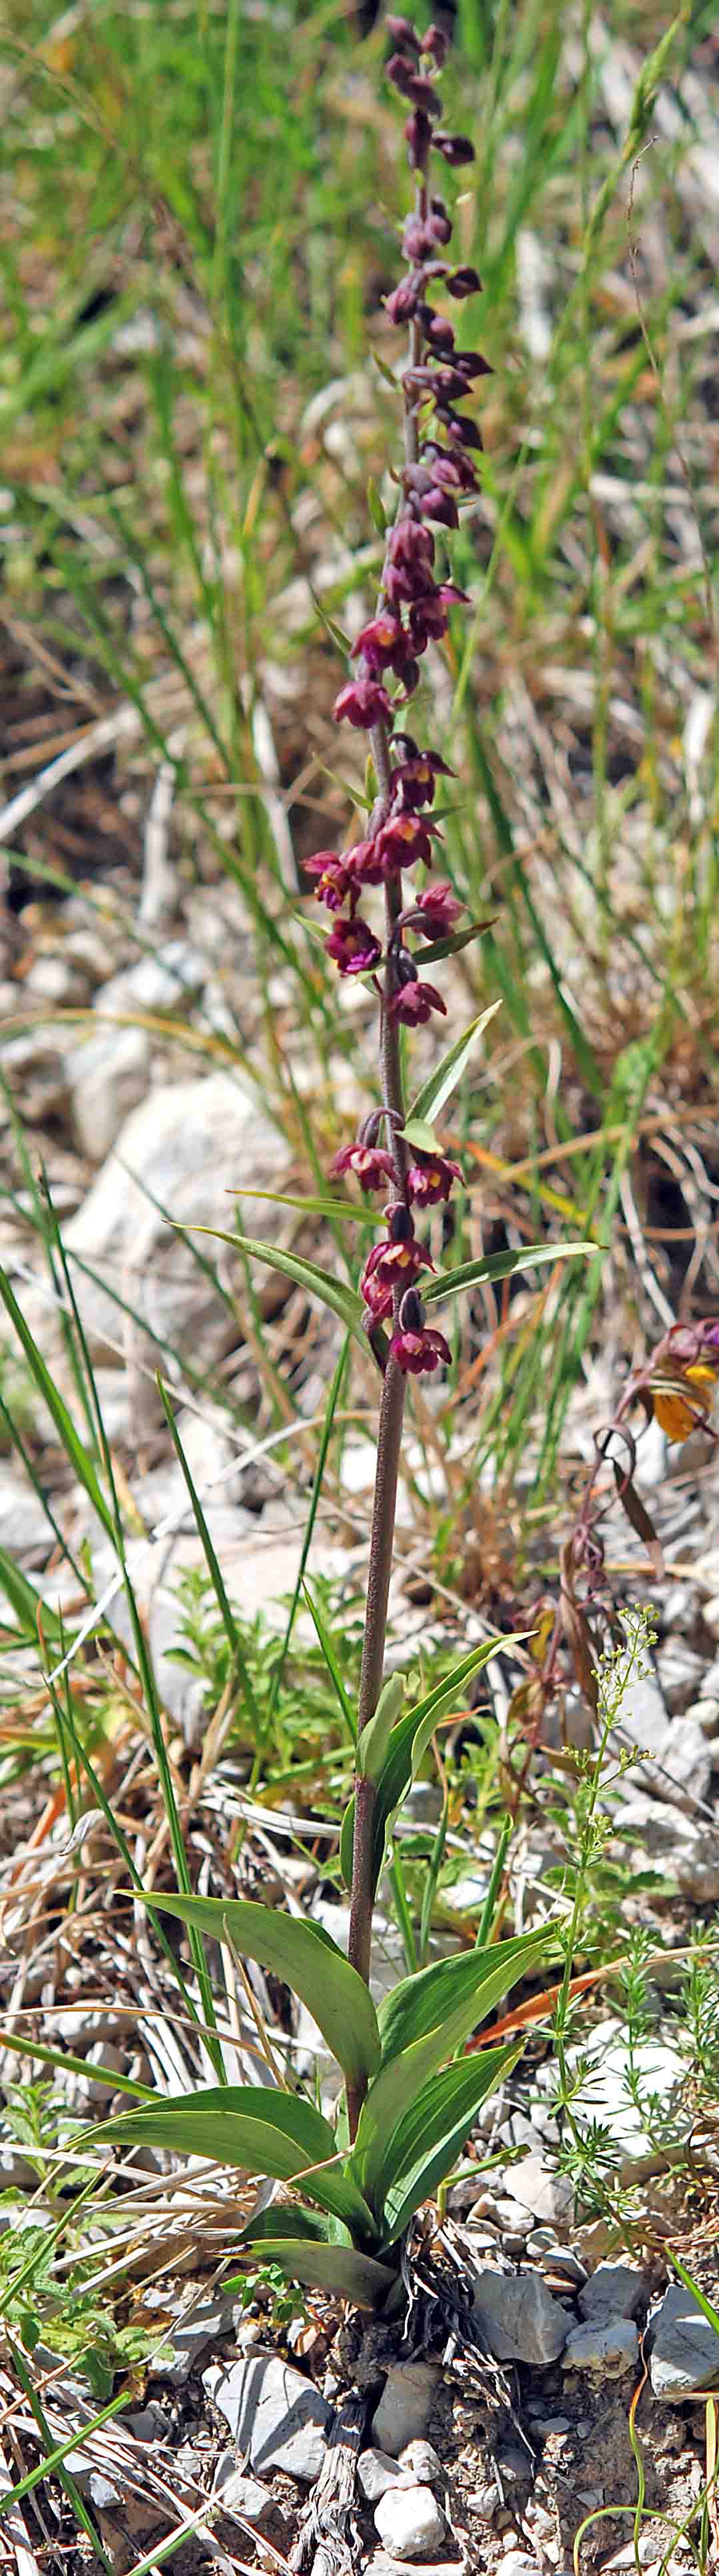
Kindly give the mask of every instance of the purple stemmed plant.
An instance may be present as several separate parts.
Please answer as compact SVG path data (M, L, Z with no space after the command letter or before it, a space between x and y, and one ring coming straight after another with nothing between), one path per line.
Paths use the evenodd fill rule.
M147 1904L184 1922L194 1935L233 1939L240 1952L282 1978L312 2015L340 2070L345 2092L334 2124L274 2065L275 2082L213 2088L122 2113L103 2132L112 2143L147 2142L210 2156L293 2186L294 2199L257 2210L240 2240L243 2262L272 2261L303 2282L373 2306L397 2295L403 2243L413 2216L461 2154L481 2103L517 2055L517 2042L461 2054L471 2032L551 1946L547 1930L480 1946L411 1973L376 2010L369 1988L374 1898L395 1819L439 1719L504 1640L490 1639L461 1658L444 1681L406 1708L401 1677L382 1680L398 1473L407 1377L433 1373L451 1358L447 1341L425 1318L434 1299L579 1246L538 1246L437 1272L416 1227L426 1209L447 1201L460 1168L444 1154L430 1122L458 1080L486 1012L456 1039L406 1114L399 1033L446 1011L442 994L422 970L480 926L455 931L462 912L446 877L431 874L441 834L430 816L438 779L452 774L437 750L420 746L405 724L427 646L447 633L449 610L465 596L436 573L437 532L457 529L460 505L476 493L477 426L459 408L487 367L481 353L456 349L454 325L444 309L479 291L477 272L448 260L452 221L431 177L437 157L455 168L472 160L472 143L442 126L438 86L448 40L437 25L421 37L404 18L391 17L388 77L407 105L405 136L416 196L403 236L407 274L385 302L390 321L410 334L403 375L404 460L397 474L398 508L387 538L376 609L351 650L356 669L336 698L335 718L369 734L375 793L363 835L344 851L320 851L308 863L318 898L334 919L325 944L342 977L368 977L379 999L381 1102L334 1160L334 1175L354 1174L364 1192L387 1190L383 1231L364 1263L357 1293L312 1261L237 1234L227 1239L318 1296L373 1353L382 1376L353 1794L340 1828L340 1866L350 1894L349 1958L318 1924L242 1898L148 1894ZM365 917L372 897L384 908L377 928Z
M372 973L379 993L382 1106L334 1160L333 1174L356 1173L364 1192L388 1190L384 1233L368 1254L360 1281L367 1330L383 1369L366 1612L358 1711L359 1756L356 1782L349 1957L365 1982L369 1978L376 1781L374 1767L362 1768L362 1736L377 1707L382 1680L399 1462L407 1376L433 1372L451 1357L444 1335L428 1326L418 1281L433 1264L416 1230L415 1214L448 1198L460 1168L440 1153L423 1153L406 1140L399 1032L447 1011L441 992L422 974L422 947L449 940L462 911L447 880L430 878L440 833L429 817L438 777L450 775L445 759L404 730L405 712L419 684L422 655L447 632L450 606L467 598L453 583L435 579L436 531L457 529L460 505L478 490L473 453L482 447L480 430L458 408L489 368L481 352L457 350L453 323L432 301L435 286L457 303L480 290L475 269L453 266L447 256L453 228L446 204L432 182L437 159L456 168L474 159L473 143L443 127L437 79L448 50L447 37L435 24L421 37L405 18L390 16L387 26L394 45L386 76L408 105L405 138L416 198L402 231L407 274L385 301L389 320L409 332L408 360L402 374L405 443L397 512L387 538L376 611L351 648L358 671L339 692L333 716L368 733L377 792L364 836L345 852L320 851L307 863L318 898L336 918L326 948L343 976ZM382 889L383 937L369 924L361 909L368 889ZM419 867L425 881L408 895L403 876ZM350 2133L356 2128L360 2100L350 2097ZM390 1324L388 1350L376 1329Z

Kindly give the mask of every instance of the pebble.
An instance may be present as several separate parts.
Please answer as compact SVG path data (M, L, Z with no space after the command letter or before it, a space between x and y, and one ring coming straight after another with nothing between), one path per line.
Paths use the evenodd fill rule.
M399 2457L399 2467L419 2485L432 2485L442 2481L445 2473L440 2459L433 2445L425 2440L415 2439L405 2446Z
M706 2318L693 2294L680 2282L669 2286L651 2322L648 2340L650 2351L650 2382L654 2397L673 2401L719 2380L719 2334Z
M600 2314L572 2330L568 2337L563 2357L563 2369L601 2371L605 2377L617 2378L636 2361L638 2350L638 2332L633 2320L625 2317Z
M525 2236L532 2232L536 2224L553 2226L565 2224L573 2213L574 2197L572 2185L566 2176L548 2169L541 2152L531 2152L511 2168L511 2188L515 2205L514 2223L524 2227ZM497 2203L503 2214L505 2204ZM506 2224L513 2223L508 2217Z
M137 2440L146 2443L153 2443L165 2440L172 2430L171 2418L159 2404L151 2400L144 2408L124 2416L124 2424Z
M532 2230L526 2239L527 2253L539 2255L556 2246L556 2238L553 2228L546 2226L541 2226Z
M216 2467L212 2493L222 2493L223 2509L230 2514L240 2516L251 2522L259 2523L274 2511L272 2494L257 2480L248 2476L238 2467L234 2453L228 2451L221 2455Z
M560 2276L573 2286L582 2286L586 2281L587 2276L586 2267L571 2249L558 2248L545 2256L543 2264L544 2269Z
M569 2311L551 2295L539 2273L527 2272L517 2277L503 2274L487 2267L477 2273L473 2299L473 2313L490 2353L498 2360L516 2359L532 2365L544 2365L556 2359L563 2350L572 2319Z
M184 2317L181 2311L167 2331L166 2341L172 2344L172 2355L165 2363L160 2359L153 2363L153 2377L160 2380L171 2389L182 2388L209 2347L230 2336L233 2331L233 2301L229 2296L212 2302L197 2302Z
M512 2547L505 2554L502 2560L502 2576L539 2576L538 2561L527 2553Z
M379 2537L400 2561L424 2561L444 2545L448 2528L445 2517L430 2488L419 2486L389 2490L375 2507L374 2520Z
M360 2490L366 2501L372 2504L377 2503L388 2490L402 2483L402 2474L398 2461L379 2449L369 2448L360 2454L357 2464L357 2480Z
M698 1698L686 1712L686 1722L692 1721L699 1726L703 1734L710 1739L714 1737L719 1727L719 1698L709 1695Z
M424 2437L441 2380L440 2365L428 2362L397 2363L389 2369L383 2393L373 2419L371 2430L373 2442L377 2447L396 2459L412 2440Z
M488 2484L467 2495L466 2506L479 2520L491 2522L494 2518L500 2503L499 2493L495 2484Z
M608 2315L612 2317L629 2318L636 2316L646 2295L647 2285L644 2274L625 2263L604 2262L599 2265L580 2292L578 2304L582 2317L586 2319Z
M280 2468L307 2485L316 2481L324 2461L326 2440L332 2421L332 2411L314 2384L274 2354L257 2352L229 2366L214 2364L203 2373L203 2386L229 2425L231 2434L253 2470L269 2475Z

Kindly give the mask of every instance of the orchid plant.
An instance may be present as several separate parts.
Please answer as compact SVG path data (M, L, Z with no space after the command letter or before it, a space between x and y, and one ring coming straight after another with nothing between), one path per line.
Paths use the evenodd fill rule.
M432 875L442 835L431 815L438 780L452 775L444 758L404 728L425 652L447 633L450 612L466 596L437 572L438 535L457 529L460 508L476 494L481 433L463 406L488 369L480 351L458 347L451 311L481 289L475 268L451 263L452 220L432 177L437 160L455 169L472 162L473 144L442 123L439 85L448 39L436 24L421 36L405 18L391 17L388 79L407 107L404 137L416 196L402 233L406 273L385 302L389 321L408 330L408 357L401 374L405 441L393 521L382 526L386 542L376 608L350 650L355 669L338 694L333 716L368 735L372 802L359 836L308 861L316 897L333 919L325 945L342 978L365 977L378 997L380 1100L333 1162L333 1176L354 1175L363 1193L387 1192L383 1229L364 1263L357 1293L314 1263L239 1235L227 1239L296 1279L328 1305L373 1354L381 1377L375 1486L358 1709L354 1792L342 1826L339 1857L350 1895L349 1958L320 1927L251 1902L153 1894L146 1901L202 1933L222 1937L283 1978L310 2010L343 2076L344 2093L335 2127L275 2064L272 2084L214 2087L177 2102L150 2103L108 2122L104 2136L122 2143L151 2140L180 2151L208 2153L294 2187L294 2202L260 2209L243 2233L242 2258L273 2260L299 2279L371 2305L386 2298L397 2278L402 2239L413 2213L446 2175L464 2146L482 2100L517 2054L517 2042L458 2056L473 2029L548 1948L544 1932L438 1961L401 1981L377 2013L369 1989L374 1900L395 1818L441 1714L498 1646L492 1639L460 1662L449 1680L408 1709L401 1680L382 1681L397 1485L408 1378L433 1374L451 1360L448 1342L426 1317L434 1301L519 1266L595 1247L545 1245L437 1272L416 1227L425 1210L447 1202L461 1170L444 1152L432 1124L459 1078L487 1011L456 1039L408 1109L403 1090L401 1032L447 1014L442 992L424 971L478 933L479 923L458 928L462 910L447 877ZM377 924L365 914L375 894L383 916Z

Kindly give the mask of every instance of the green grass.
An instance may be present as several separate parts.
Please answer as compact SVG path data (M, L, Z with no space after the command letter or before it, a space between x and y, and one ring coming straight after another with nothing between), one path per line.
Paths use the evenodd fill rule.
M717 536L710 359L716 214L697 190L694 155L716 135L709 5L663 13L628 0L566 20L550 0L463 0L447 113L477 138L476 169L448 179L463 258L476 260L485 288L471 329L494 369L482 389L483 493L447 556L474 603L420 696L416 724L450 760L443 865L486 933L452 963L458 1026L502 998L447 1117L467 1173L447 1262L588 1234L599 1256L481 1296L449 1325L455 1359L439 1414L418 1413L409 1491L436 1601L460 1627L467 1551L507 1547L518 1599L535 1597L538 1533L553 1585L572 1453L571 1396L609 1339L627 1359L657 1336L662 1300L676 1311L698 1231L715 1217L717 736L701 714L712 662ZM67 739L125 707L135 728L118 739L105 792L143 816L162 761L172 769L174 846L182 901L233 880L247 921L251 998L174 1028L172 1064L186 1071L225 1063L253 1081L292 1149L291 1192L326 1199L326 1162L349 1128L336 1103L342 1082L376 1083L371 1012L342 1016L297 874L303 858L342 831L363 778L330 723L341 636L371 594L381 548L367 497L397 450L397 402L381 366L397 359L380 301L396 277L396 227L407 204L394 109L381 82L382 35L361 46L344 6L106 5L68 13L10 0L4 39L6 208L0 252L8 324L0 348L0 452L10 719L0 795L8 807ZM189 1774L169 1742L128 1567L134 1462L112 1457L77 1310L83 1268L63 1253L51 1135L46 1186L33 1130L11 1100L6 1189L12 1247L61 1299L63 1354L50 1371L8 1286L0 1347L0 1449L23 1458L47 1511L47 1427L106 1529L130 1609L131 1645L120 1650L111 1609L47 1689L72 1643L74 1618L38 1617L36 1585L3 1559L3 1657L9 1676L0 1779L63 1789L70 1830L89 1803L103 1820L103 1864L130 1890L143 1814L125 1801L125 1751L132 1746L172 1878L185 1885L193 1820ZM316 1630L299 1581L280 1629L244 1615L215 1556L198 1499L204 1570L184 1583L184 1653L202 1678L222 1760L249 1765L255 1813L282 1805L297 1866L346 1789L360 1642L360 1597L336 1597L307 1566ZM308 1430L293 1342L265 1316L251 1262L227 1274L209 1237L182 1237L246 1339L256 1370L262 1436L319 1537L347 1505L339 1477L345 1441L373 1435L373 1378L318 1326L310 1355L324 1390ZM444 1914L465 1846L500 1828L505 1790L494 1727L480 1714L449 1742L438 1824L405 1840L392 1878L392 1901L409 1961ZM94 925L152 953L127 890L85 826L80 856L52 794L10 836L13 879L45 912L72 891ZM592 1844L592 1784L560 1770L541 1791L567 1841L562 1896L592 1962L623 1940L631 1871ZM199 1938L185 1966L156 1918L165 2001L195 2070L203 2047L218 2073L231 2038L225 1992ZM164 1386L221 1408L231 1429L255 1437L255 1412L197 1352L156 1341L153 1357ZM125 2347L101 2352L92 2287L79 2211L59 2303L102 2372L128 2366ZM696 2080L714 2082L712 1963L690 1965L683 2011ZM363 1235L294 1211L297 1249L354 1279ZM252 1832L220 1767L213 1856L252 1861ZM47 2341L55 2292L45 2251L28 2243L35 2318ZM690 1289L698 1313L717 1303L712 1233ZM31 2085L20 2105L43 2153L54 2114ZM32 2349L24 2282L7 2309L13 2334ZM423 1685L442 1677L443 1644L422 1654ZM261 1204L243 1201L237 1224L261 1234ZM78 1599L93 1595L85 1557L74 1559ZM640 1972L622 2009L640 2027ZM117 1298L118 1351L133 1309ZM17 1029L33 1015L17 982ZM523 1763L518 1725L507 1758Z

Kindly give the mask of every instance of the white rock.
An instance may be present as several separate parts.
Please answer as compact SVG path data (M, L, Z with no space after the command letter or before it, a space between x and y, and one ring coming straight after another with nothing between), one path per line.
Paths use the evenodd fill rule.
M406 2445L399 2457L399 2467L418 2485L432 2485L442 2480L444 2473L441 2461L432 2444L425 2440L415 2439Z
M574 2197L571 2183L566 2176L548 2169L541 2154L532 2152L511 2167L507 2176L509 2188L515 2203L538 2223L555 2225L570 2219L573 2209Z
M716 1594L704 1603L703 1612L704 1621L711 1635L719 1639L719 1594Z
M147 1031L139 1026L120 1026L93 1034L68 1057L68 1079L70 1084L74 1137L82 1152L94 1163L102 1163L114 1143L124 1120L143 1098L148 1085L152 1046Z
M248 1091L223 1070L204 1078L155 1088L127 1121L82 1205L65 1229L66 1248L91 1266L96 1276L90 1279L72 1263L75 1289L93 1355L114 1357L129 1329L116 1297L131 1307L161 1339L178 1340L188 1328L205 1361L225 1350L232 1332L226 1308L175 1231L175 1222L230 1228L233 1220L232 1188L241 1184L271 1187L287 1166L287 1145ZM263 1234L271 1236L277 1211L267 1206L263 1216Z
M398 2461L379 2449L373 2447L367 2449L360 2454L357 2464L357 2483L367 2502L376 2504L390 2488L395 2488L407 2482Z
M388 2491L375 2508L374 2519L379 2536L395 2557L402 2561L426 2561L431 2554L441 2548L446 2538L448 2527L443 2513L429 2487L406 2487Z
M539 2576L537 2560L529 2554L511 2546L505 2553L501 2562L502 2576Z
M534 2272L511 2276L487 2267L477 2273L473 2295L473 2313L489 2351L498 2360L517 2359L531 2365L543 2365L556 2359L564 2348L571 2319L570 2312L552 2296L540 2275Z
M636 2362L638 2351L638 2333L635 2323L627 2317L599 2315L578 2326L569 2334L563 2357L563 2369L596 2371L606 2378L618 2377Z
M372 2423L372 2438L375 2445L397 2459L410 2441L424 2437L441 2380L440 2366L434 2363L420 2361L394 2364L389 2370L384 2390Z

